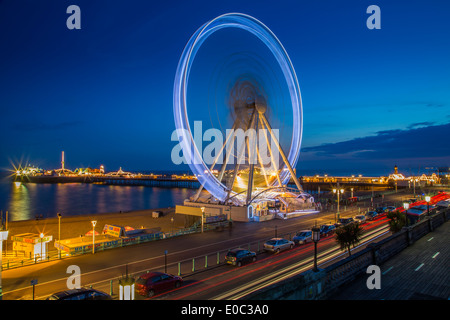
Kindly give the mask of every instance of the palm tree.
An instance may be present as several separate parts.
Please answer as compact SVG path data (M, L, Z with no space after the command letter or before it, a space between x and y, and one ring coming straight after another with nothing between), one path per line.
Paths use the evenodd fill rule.
M336 229L335 236L336 241L338 242L342 250L347 249L350 257L351 255L351 246L357 245L361 240L364 230L359 223L355 222L356 223L351 223L343 226Z
M390 231L394 233L399 232L406 224L406 219L407 219L405 214L397 210L387 213L386 217L391 220L389 220Z

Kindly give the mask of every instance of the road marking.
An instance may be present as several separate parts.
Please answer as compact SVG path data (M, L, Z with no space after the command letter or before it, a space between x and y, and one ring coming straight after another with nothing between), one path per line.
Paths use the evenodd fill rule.
M439 252L435 253L432 257L433 259L438 255L441 253Z
M422 264L418 266L415 270L416 271L418 271L424 264L423 262Z
M387 269L387 270L382 273L382 275L384 275L390 271L393 267L392 265L391 267Z
M430 241L435 238L433 237L432 237L426 241Z

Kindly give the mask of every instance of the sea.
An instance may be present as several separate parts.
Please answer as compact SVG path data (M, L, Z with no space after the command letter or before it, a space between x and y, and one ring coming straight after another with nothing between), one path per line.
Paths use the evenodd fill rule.
M180 204L196 192L196 189L186 188L168 188L144 186L124 186L83 183L66 183L44 184L14 182L4 174L0 174L0 209L3 213L3 220L8 210L8 221L16 221L56 217L58 212L65 216L71 216L117 212L174 207L175 205Z
M22 183L14 182L9 178L10 172L0 171L0 209L4 218L8 210L8 221L32 220L38 217L46 218L57 217L57 212L65 216L70 216L107 213L166 208L181 204L195 193L197 189L187 188L173 188L165 187L109 185L86 183L57 183L53 184L35 183Z

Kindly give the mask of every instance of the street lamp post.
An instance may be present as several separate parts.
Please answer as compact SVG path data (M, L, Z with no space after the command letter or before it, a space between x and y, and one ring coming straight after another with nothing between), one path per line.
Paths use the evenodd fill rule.
M427 203L427 216L431 215L430 214L429 207L429 203L431 199L431 198L430 196L426 196L425 199Z
M61 223L61 215L58 211L57 215L58 219L58 257L61 258L60 239L61 240L60 232L61 228L60 229Z
M40 261L43 261L43 240L44 234L42 233L40 233L40 244L41 242L40 248L41 246L40 257L41 255Z
M6 240L7 240L9 230L3 230L2 225L0 225L0 300L2 300L2 253L3 241Z
M333 193L337 193L337 218L335 213L335 222L337 222L338 217L339 219L340 202L340 193L344 194L344 189L333 189Z
M312 239L314 242L314 266L313 271L316 272L318 271L317 264L317 244L320 239L320 229L316 226L311 229L312 231Z
M204 215L205 207L201 207L202 214L201 219L201 230L203 231L201 231L203 234L204 230Z
M409 203L405 202L404 204L403 202L403 206L405 211L404 210L405 214L406 222L406 226L408 226L408 220L407 211L409 208Z
M98 221L94 220L92 221L91 222L93 227L92 231L93 231L92 233L93 239L92 252L94 255L95 251L95 227L97 222Z
M166 250L164 251L165 261L165 273L167 273L167 258L168 250Z

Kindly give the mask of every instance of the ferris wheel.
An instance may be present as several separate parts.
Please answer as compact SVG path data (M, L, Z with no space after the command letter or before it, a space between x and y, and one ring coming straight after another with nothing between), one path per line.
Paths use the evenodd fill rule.
M184 156L190 159L189 166L202 185L196 194L196 200L204 189L222 203L233 202L239 204L250 204L256 196L270 190L286 190L289 180L293 180L298 192L303 192L294 170L299 158L302 136L303 114L300 90L297 77L291 61L282 44L270 29L258 20L248 15L239 13L230 13L219 16L200 27L191 37L186 45L179 61L174 82L173 101L174 118L179 140ZM290 132L282 137L278 136L272 124L279 108L267 94L261 84L254 78L243 76L236 79L227 94L228 98L225 110L231 120L229 124L229 130L224 134L226 138L212 163L205 163L202 150L196 145L192 128L192 121L197 115L189 113L188 92L188 85L193 62L199 50L207 38L218 31L227 28L234 28L245 31L252 35L269 50L281 72L284 84L289 97L287 116L291 122ZM268 147L264 154L257 143L251 144L248 137L241 139L241 144L230 150L226 148L229 142L234 140L238 131L252 132ZM218 165L218 157L224 157L225 161ZM270 159L269 163L262 161L264 155ZM235 160L230 166L230 158ZM282 139L289 142L281 143Z

